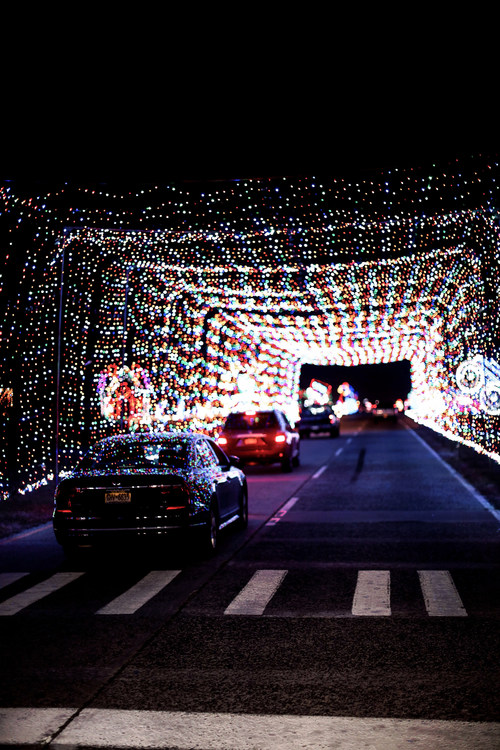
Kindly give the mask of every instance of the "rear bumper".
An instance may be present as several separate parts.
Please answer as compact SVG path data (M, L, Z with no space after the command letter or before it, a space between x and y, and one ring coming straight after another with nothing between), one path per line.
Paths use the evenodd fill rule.
M53 529L57 542L62 545L70 543L85 544L112 539L141 539L148 538L153 539L166 536L179 536L205 526L209 519L208 511L201 511L191 516L163 517L142 518L133 523L130 518L103 519L98 517L86 518L67 517L62 519L54 515L53 522Z
M235 449L231 450L231 454L237 456L243 464L248 463L270 464L280 462L285 458L291 454L291 446L277 450L249 450Z

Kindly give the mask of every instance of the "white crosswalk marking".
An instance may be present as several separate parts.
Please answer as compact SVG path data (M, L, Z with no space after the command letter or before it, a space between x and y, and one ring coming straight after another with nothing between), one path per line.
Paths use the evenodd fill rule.
M358 572L357 582L352 607L352 614L356 616L387 616L391 615L390 599L390 571L380 570L363 570Z
M176 570L174 571L152 571L131 588L102 608L96 614L113 615L133 614L135 612L173 580L181 571Z
M467 616L467 613L456 588L449 571L443 570L430 570L426 571L418 571L421 586L426 608L429 616L445 616L460 617Z
M233 600L225 610L225 614L234 615L262 615L265 608L281 584L287 572L286 570L258 570L243 589Z
M14 596L0 604L0 616L6 616L13 615L30 605L36 602L70 583L83 575L83 572L61 572L55 574L48 579Z
M7 572L5 573L0 573L0 589L5 587L25 576L30 575L25 572Z
M392 615L391 600L391 570L359 570L350 610L352 616L388 617ZM449 571L444 570L417 571L427 615L434 617L467 617L468 615ZM267 606L278 590L289 571L262 569L256 571L248 582L233 599L223 613L229 615L264 615ZM150 571L135 584L97 611L97 615L128 615L136 612L176 578L183 571L177 570ZM84 572L60 572L0 603L0 616L14 615L82 576ZM26 572L0 572L0 590L30 574ZM347 611L343 612L336 609L330 613L322 608L318 601L318 617L344 617L349 611L347 602ZM294 616L301 616L298 611Z

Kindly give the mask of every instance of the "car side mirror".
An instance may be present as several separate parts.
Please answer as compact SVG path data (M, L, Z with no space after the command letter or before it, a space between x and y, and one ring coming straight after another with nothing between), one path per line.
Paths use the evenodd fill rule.
M239 468L241 467L241 461L239 457L231 455L230 457L229 455L229 465L232 466Z

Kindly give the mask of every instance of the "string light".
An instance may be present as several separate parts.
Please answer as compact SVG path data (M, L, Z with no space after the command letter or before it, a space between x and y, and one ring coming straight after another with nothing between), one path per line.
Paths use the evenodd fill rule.
M410 360L413 387L407 404L414 418L499 460L499 260L497 164L479 158L430 170L396 170L353 183L340 179L293 178L231 181L205 186L160 185L120 194L69 184L43 196L24 195L11 186L0 187L5 262L0 281L3 308L1 393L10 393L1 406L12 422L16 413L16 461L23 492L50 478L53 472L55 413L59 402L59 464L64 473L93 441L117 432L191 427L215 435L228 411L249 406L283 408L293 422L297 419L300 370L302 363L351 365ZM489 371L483 390L467 390L466 361ZM6 440L0 441L0 492L8 492ZM59 343L61 367L59 391L55 379ZM58 318L60 300L62 325L59 337Z

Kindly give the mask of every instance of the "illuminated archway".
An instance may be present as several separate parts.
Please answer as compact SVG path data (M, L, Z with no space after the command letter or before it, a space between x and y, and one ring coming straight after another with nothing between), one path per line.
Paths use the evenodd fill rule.
M496 171L484 164L470 173L395 173L361 184L332 180L325 185L312 178L223 184L205 192L166 186L130 196L105 196L83 189L68 197L63 192L39 201L18 199L2 190L10 244L27 255L23 273L3 312L2 337L4 371L11 375L0 387L11 392L17 418L16 462L26 488L50 475L54 460L54 424L59 426L57 455L61 470L69 469L91 441L111 432L188 426L214 432L229 409L248 404L278 404L295 417L301 363L354 365L409 360L412 374L411 416L500 460L500 327L499 226L494 200L497 190ZM6 465L5 449L0 447L0 467Z

